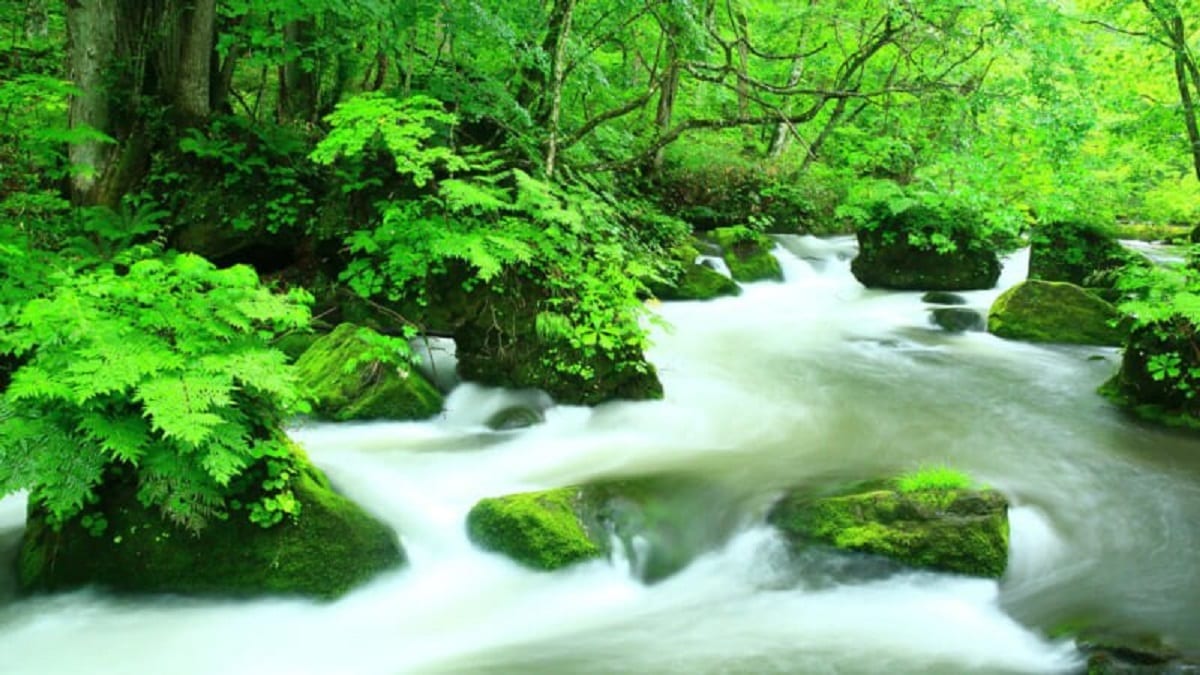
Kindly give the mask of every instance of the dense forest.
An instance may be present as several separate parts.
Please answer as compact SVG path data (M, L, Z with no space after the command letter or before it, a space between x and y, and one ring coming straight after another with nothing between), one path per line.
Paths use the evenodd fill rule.
M724 248L735 281L781 278L770 234L856 235L861 250L854 272L867 287L952 291L995 286L1001 256L1033 244L1031 277L1077 285L1105 307L1126 357L1107 393L1150 418L1191 426L1200 420L1200 286L1193 263L1158 267L1119 248L1117 237L1189 243L1200 218L1200 4L1194 0L787 0L406 0L263 0L6 0L0 11L0 495L28 491L31 537L97 536L114 530L111 502L137 503L143 520L204 541L219 522L235 528L235 540L287 527L332 528L327 484L284 431L298 414L341 420L399 415L343 415L309 385L364 368L370 379L418 380L419 343L428 336L454 337L463 380L544 391L563 404L659 398L664 391L645 352L657 324L656 299L700 299L738 291L736 283L694 262L707 245ZM44 573L42 554L23 552L22 584L51 587L89 580ZM302 358L310 344L348 322L358 350ZM438 411L422 389L403 405L415 419ZM301 590L334 595L362 577L353 569L327 587ZM374 570L401 554L389 549L367 565Z

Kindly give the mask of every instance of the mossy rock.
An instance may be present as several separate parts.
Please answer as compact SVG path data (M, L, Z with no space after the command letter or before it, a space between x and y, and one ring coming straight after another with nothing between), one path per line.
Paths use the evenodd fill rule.
M274 342L272 346L287 355L290 361L294 362L300 358L313 344L323 336L321 333L313 332L293 332L280 337Z
M1032 237L1029 264L1028 279L1067 282L1081 286L1086 285L1090 277L1106 277L1105 273L1122 267L1134 257L1109 232L1100 226L1083 223L1063 222L1039 226Z
M121 592L219 596L298 595L324 599L334 599L382 572L401 566L405 558L394 531L333 490L322 472L308 465L293 482L293 492L301 507L299 517L265 528L250 521L245 510L232 511L227 520L215 520L197 534L179 529L163 519L158 510L147 509L138 502L136 480L131 475L110 475L99 490L99 501L86 514L103 517L108 525L98 537L81 526L82 514L55 531L32 502L18 559L18 580L23 591L52 591L95 585Z
M1084 289L1069 283L1031 280L1012 287L999 296L988 312L988 331L1002 338L1039 342L1105 345L1120 345L1126 332L1116 325L1122 318L1121 313L1111 304Z
M1200 355L1196 348L1197 327L1185 317L1176 315L1150 325L1140 326L1131 331L1124 346L1121 365L1117 374L1101 388L1101 393L1145 420L1168 425L1200 428L1200 400L1192 394L1197 384L1189 374L1200 367ZM1175 359L1173 375L1163 368L1151 368L1152 360L1163 358Z
M524 565L540 570L554 570L588 560L604 557L607 553L606 537L596 526L585 523L581 513L587 495L582 487L565 487L551 490L514 494L480 500L469 512L467 518L468 535L475 544L487 550L501 553Z
M510 273L507 279L491 287L477 286L471 292L480 310L455 327L456 352L458 373L463 380L498 387L542 390L560 404L595 405L614 400L662 399L663 391L655 369L636 347L620 346L611 351L587 350L574 347L565 339L557 339L540 334L537 329L539 315L549 309L546 291L535 281L522 274Z
M736 282L704 264L690 263L685 266L678 279L672 283L658 283L651 286L652 293L661 300L710 300L715 298L741 295L742 289Z
M314 398L313 413L320 417L340 421L387 418L398 420L426 419L439 412L443 404L442 396L432 384L415 369L410 369L403 374L395 367L368 360L348 372L344 369L347 363L360 361L369 346L360 336L360 330L370 330L344 322L331 333L319 339L300 357L295 366L300 389Z
M950 291L988 289L994 287L1000 275L1001 267L998 256L981 242L971 239L966 230L959 230L951 239L957 248L953 251L943 253L910 244L909 232L922 233L926 227L921 220L921 210L913 208L912 212L886 219L871 227L858 230L859 255L851 262L851 272L866 287L900 290Z
M789 493L773 507L768 518L796 546L818 543L841 549L883 556L913 567L984 577L1000 578L1006 569L1009 531L1006 499L996 491L953 488L929 488L903 492L890 482L856 488L848 492L824 497L813 497L802 492Z
M1087 656L1087 675L1160 675L1190 673L1200 673L1200 662L1187 658L1179 651L1167 645L1157 636L1130 636L1117 633L1104 633L1089 630L1076 637L1077 648Z
M688 477L663 476L633 480L607 481L585 485L481 499L467 516L469 538L482 548L505 555L533 569L551 570L609 555L615 542L621 547L639 577L648 582L659 581L681 570L698 555L718 547L740 526L739 509L714 507L732 502L733 498L708 483ZM710 515L702 519L695 516L702 512Z
M722 249L724 259L734 280L740 282L752 282L766 280L783 281L783 274L779 261L771 254L774 244L770 238L743 226L714 229L709 235Z

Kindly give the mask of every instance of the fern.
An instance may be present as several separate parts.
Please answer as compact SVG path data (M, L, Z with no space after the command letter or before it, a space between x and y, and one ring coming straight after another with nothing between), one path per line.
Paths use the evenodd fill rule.
M307 326L309 298L302 291L281 297L262 287L253 271L243 267L219 269L196 255L174 254L135 262L127 268L104 264L85 274L59 274L56 288L26 303L13 320L0 351L24 358L3 398L0 439L0 493L25 488L59 523L78 514L109 467L130 467L137 471L141 501L159 507L170 520L196 530L226 513L225 499L231 482L257 462L272 457L288 463L292 454L282 442L265 442L289 412L302 407L281 354L271 349L265 341L276 332ZM264 499L276 498L287 485L264 494Z

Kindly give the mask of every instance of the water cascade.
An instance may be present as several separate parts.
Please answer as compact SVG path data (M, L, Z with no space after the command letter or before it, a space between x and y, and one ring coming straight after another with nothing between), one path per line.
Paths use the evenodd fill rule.
M267 674L848 672L1049 673L1078 671L1083 660L1070 639L1054 639L1056 626L1086 621L1164 637L1187 652L1200 652L1200 454L1187 436L1134 424L1093 392L1115 370L1116 350L1009 343L984 333L948 334L931 324L920 294L865 290L848 272L853 240L782 236L777 250L787 281L747 285L741 297L657 306L671 328L657 331L650 356L664 380L666 400L585 408L554 406L533 394L460 385L440 417L425 422L300 426L292 432L339 488L400 531L411 563L329 605L289 599L242 601L112 597L94 590L16 600L9 569L0 574L0 673ZM766 510L784 488L874 477L930 464L952 465L1003 491L1014 505L1009 570L1000 582L925 572L873 573L795 554L763 523ZM690 561L679 572L651 583L639 577L639 553L550 573L535 572L473 547L464 535L464 514L481 497L610 478L649 476L682 486L678 506L701 536L684 536ZM535 405L545 421L525 429L493 431L484 422L507 405ZM23 496L0 501L0 554L9 558L24 518ZM969 306L985 309L998 292L1022 279L1026 258L1011 258L997 290L965 293Z

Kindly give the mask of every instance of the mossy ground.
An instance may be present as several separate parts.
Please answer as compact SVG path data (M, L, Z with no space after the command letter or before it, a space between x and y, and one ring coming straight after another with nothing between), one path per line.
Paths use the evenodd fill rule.
M1065 282L1050 282L1031 280L1017 285L1000 295L989 310L988 331L1000 337L1037 342L1108 345L1120 345L1126 333L1116 325L1123 317L1114 306L1079 287Z
M602 537L589 531L577 513L585 494L580 487L567 487L551 490L515 494L483 499L472 508L467 517L468 534L473 542L485 549L504 554L522 564L536 569L553 570L606 555Z
M901 493L894 482L878 488L821 498L813 498L798 494L789 495L772 510L769 519L796 543L817 542L848 550L884 556L911 566L985 577L1001 577L1007 565L1008 533L1007 505L1003 497L994 491L950 488L921 488Z
M339 421L382 418L401 420L425 419L439 412L443 404L442 396L433 385L413 368L401 373L396 366L368 361L347 372L346 364L360 360L367 346L358 336L362 328L348 323L339 325L332 333L316 341L295 363L300 389L314 399L314 413L321 417Z
M86 530L78 517L55 532L36 508L31 508L18 560L19 583L25 591L48 591L95 585L122 592L228 596L297 595L332 600L377 574L401 565L405 559L394 532L349 500L335 493L319 470L309 466L293 481L293 491L301 506L300 517L266 528L251 522L244 510L233 510L226 521L216 520L197 534L178 529L137 501L135 480L129 475L112 475L102 487L99 504L86 513L103 516L108 525L98 537Z

